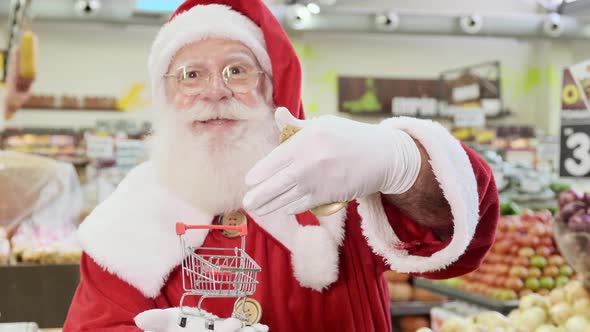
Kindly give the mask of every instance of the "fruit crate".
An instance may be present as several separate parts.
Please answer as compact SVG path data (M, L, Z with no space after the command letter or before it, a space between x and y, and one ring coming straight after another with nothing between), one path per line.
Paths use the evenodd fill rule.
M423 278L414 278L413 281L414 286L444 295L454 299L477 305L484 308L499 312L503 314L507 314L514 309L518 307L518 300L502 301L474 293L465 291L461 289L440 284L434 282Z

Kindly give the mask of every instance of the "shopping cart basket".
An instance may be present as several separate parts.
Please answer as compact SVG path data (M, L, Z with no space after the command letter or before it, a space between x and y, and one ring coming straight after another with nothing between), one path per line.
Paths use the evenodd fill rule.
M245 251L247 228L246 224L235 226L213 225L187 225L183 223L176 223L176 232L179 236L183 252L182 268L183 292L180 302L180 310L183 315L189 316L195 314L188 312L183 304L186 296L200 296L197 307L199 316L207 318L208 325L211 329L214 323L204 313L201 308L202 302L207 298L218 298L233 297L245 301L247 296L254 294L258 282L256 277L261 268ZM241 238L241 246L237 248L220 248L187 246L183 235L190 229L214 229L238 231ZM243 306L234 306L233 316L245 322L247 320ZM199 248L199 253L195 252ZM181 325L186 323L181 321Z

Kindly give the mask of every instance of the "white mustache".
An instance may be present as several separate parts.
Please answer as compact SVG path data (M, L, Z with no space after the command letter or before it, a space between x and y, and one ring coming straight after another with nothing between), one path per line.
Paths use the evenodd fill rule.
M247 120L255 117L255 112L249 112L246 106L233 99L222 103L218 102L214 103L199 101L192 108L182 111L179 115L188 121L195 121L204 122L210 120L222 119L233 120Z

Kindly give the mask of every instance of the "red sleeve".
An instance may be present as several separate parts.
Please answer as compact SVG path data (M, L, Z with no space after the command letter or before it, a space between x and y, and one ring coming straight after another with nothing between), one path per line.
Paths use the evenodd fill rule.
M477 183L479 198L479 218L473 238L463 255L456 261L444 269L434 272L420 273L415 275L431 279L445 279L465 274L478 268L494 241L495 235L495 230L499 216L499 198L492 173L488 165L474 152L466 148L467 153L473 169ZM390 224L401 241L408 244L408 254L418 256L429 256L447 246L451 239L443 242L437 239L431 231L419 225L406 216L395 206L383 198L382 202Z
M142 331L135 324L133 319L137 314L155 307L154 301L144 296L136 289L101 267L90 257L84 253L82 256L80 269L81 277L80 283L73 298L63 330L64 332L87 331L130 332Z

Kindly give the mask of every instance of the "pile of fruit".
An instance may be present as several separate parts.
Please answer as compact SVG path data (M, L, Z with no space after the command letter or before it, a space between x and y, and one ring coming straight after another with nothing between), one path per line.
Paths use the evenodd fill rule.
M582 277L587 285L590 286L590 193L582 193L571 190L563 191L559 196L559 202L560 210L555 220L554 230L557 243L564 256L568 261Z
M440 303L446 301L446 297L412 286L410 280L410 276L407 274L398 273L394 271L385 271L384 276L388 284L390 298L394 307L396 303L411 302L419 302ZM404 332L415 332L417 329L430 326L430 320L428 315L408 315L400 317L395 317L393 322L394 326L397 326L399 331Z
M549 293L552 289L562 287L570 281L574 272L559 253L553 239L552 216L549 211L534 212L526 211L518 216L504 216L500 218L497 229L496 240L479 269L464 276L443 281L441 283L451 286L455 286L470 292L477 293L504 301L515 300L533 292L545 295Z
M562 288L552 290L548 295L530 294L522 298L519 303L519 308L512 311L507 317L497 312L488 311L466 318L452 318L445 321L442 326L440 332L490 331L499 332L583 332L590 331L590 298L589 294L580 281L575 280L570 282Z

